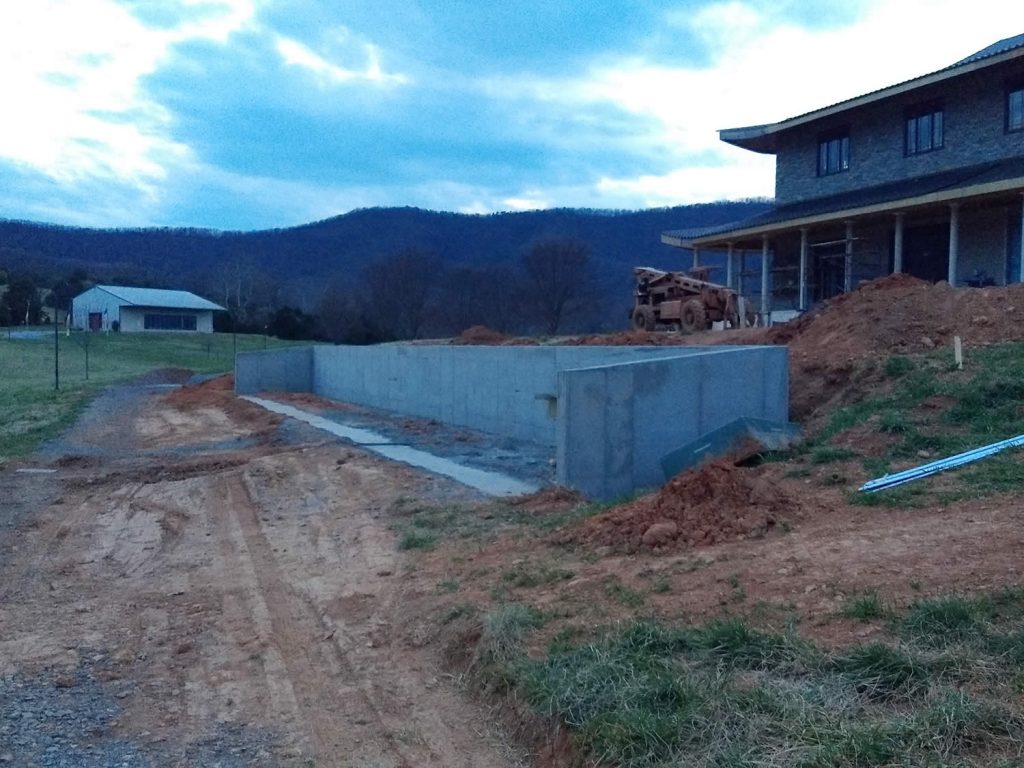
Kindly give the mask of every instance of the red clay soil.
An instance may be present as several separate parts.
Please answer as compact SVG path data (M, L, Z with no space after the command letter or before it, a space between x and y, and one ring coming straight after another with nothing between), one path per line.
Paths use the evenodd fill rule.
M217 408L223 411L237 424L244 424L254 433L269 433L281 422L282 417L267 411L259 406L236 397L234 393L234 374L226 374L196 384L186 385L172 391L164 396L166 402L178 410L186 412L201 409Z
M169 393L166 397L167 402L180 408L183 407L221 404L227 394L233 394L234 386L234 379L233 374L225 374L196 384L183 386Z
M763 535L778 524L794 520L801 516L800 504L774 481L768 468L739 468L727 460L717 460L677 475L659 491L591 518L581 525L555 535L560 542L604 546L631 552L643 549L662 551L709 545L733 539Z
M583 497L577 492L561 486L551 486L535 492L517 497L510 501L511 506L527 512L540 512L545 513L566 511L578 506L584 501Z
M516 337L494 330L482 325L475 325L465 330L452 340L452 344L458 345L503 346L531 346L539 344L535 339Z

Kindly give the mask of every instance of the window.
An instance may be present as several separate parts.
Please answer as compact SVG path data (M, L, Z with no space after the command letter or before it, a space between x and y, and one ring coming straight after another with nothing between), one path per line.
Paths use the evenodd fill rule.
M849 169L849 134L845 131L841 133L835 133L824 136L819 140L818 161L818 175L822 176L834 174Z
M1024 85L1019 84L1008 90L1007 103L1007 131L1019 131L1024 130Z
M906 120L905 147L905 153L909 156L929 152L944 147L944 113L941 107L930 107L914 112Z
M161 314L151 313L144 314L144 329L149 330L172 330L195 331L197 327L196 315Z

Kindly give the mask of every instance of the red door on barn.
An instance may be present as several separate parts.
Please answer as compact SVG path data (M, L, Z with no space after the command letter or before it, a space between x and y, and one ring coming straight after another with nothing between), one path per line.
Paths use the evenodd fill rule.
M90 312L88 316L88 325L90 331L98 331L102 329L102 313L98 312Z

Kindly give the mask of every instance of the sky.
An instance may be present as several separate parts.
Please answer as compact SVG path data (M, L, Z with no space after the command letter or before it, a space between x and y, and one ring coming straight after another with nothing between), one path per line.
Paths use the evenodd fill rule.
M0 0L0 217L93 227L184 226L243 231L291 226L373 206L409 206L472 214L563 207L637 209L773 195L774 159L720 142L718 129L774 122L947 66L995 41L1024 31L1024 4L997 0L725 0L503 0Z

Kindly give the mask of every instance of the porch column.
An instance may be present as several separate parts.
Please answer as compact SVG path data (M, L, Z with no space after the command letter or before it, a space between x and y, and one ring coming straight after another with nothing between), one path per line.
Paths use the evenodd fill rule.
M727 243L726 277L725 283L726 287L733 288L734 270L733 262L734 258L734 245L731 241Z
M903 246L904 224L905 214L901 212L894 214L895 221L893 273L903 273Z
M1021 244L1020 265L1020 281L1024 283L1024 193L1022 193L1021 231Z
M805 227L800 229L800 251L799 274L799 303L798 307L800 311L806 311L807 307L807 273L809 248L808 236L810 231Z
M692 268L695 269L699 268L700 264L700 251L698 247L693 247L692 250L693 261L692 262Z
M844 279L844 292L850 292L852 288L853 243L853 221L846 221L845 224Z
M746 249L740 249L739 256L739 268L736 277L737 293L744 294L744 276L746 260Z
M762 240L761 290L761 312L764 325L769 325L770 315L769 288L769 241L767 235L763 235Z
M951 286L955 286L957 277L958 267L959 233L959 203L950 203L949 242L948 275L948 281Z

